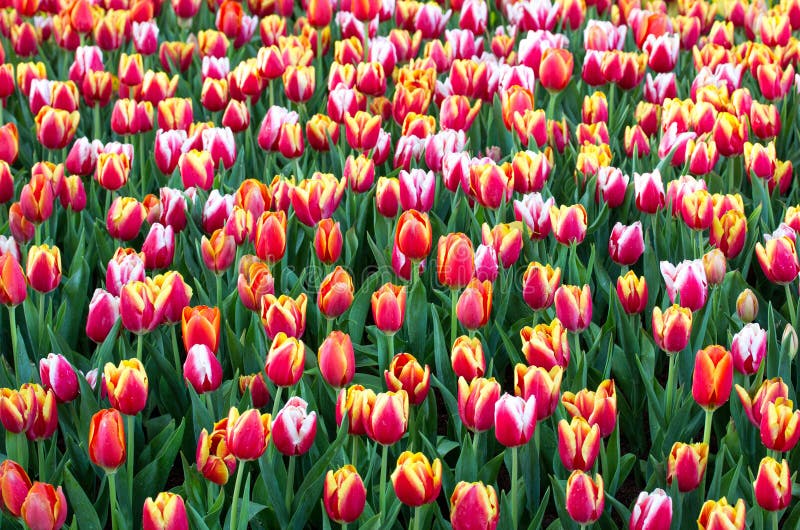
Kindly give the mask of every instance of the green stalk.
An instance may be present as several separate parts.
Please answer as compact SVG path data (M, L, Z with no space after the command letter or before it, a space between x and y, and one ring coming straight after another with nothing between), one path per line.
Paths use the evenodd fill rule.
M231 507L230 530L238 530L237 517L237 512L243 472L247 461L239 461L238 466L233 495Z
M379 373L383 373L383 372L387 367L386 365L393 359L394 355L394 334L386 334L387 346L387 357L379 368Z
M458 290L452 289L450 290L451 296L451 317L450 342L451 348L455 343L457 335L457 310L456 312L458 298L457 291Z
M16 306L8 306L9 316L9 323L12 347L12 351L15 362L15 369L18 386L22 384L19 373L20 365L18 354L17 337L16 314L15 316Z
M133 502L133 490L134 468L134 436L135 416L129 416L126 416L127 428L127 465L128 487L129 498L131 499L131 505Z
M38 471L39 479L42 483L47 481L46 470L46 464L44 452L44 440L40 440L36 442L37 449L38 463Z
M287 479L285 498L285 504L287 512L291 513L291 507L293 496L293 487L295 474L296 464L297 457L289 457L289 465Z
M118 502L117 497L115 476L115 472L113 473L108 473L107 476L109 484L110 513L110 515L112 526L112 530L117 530L118 527L116 514L118 513Z
M138 137L139 161L139 174L141 190L142 198L144 198L146 194L145 171L144 164L145 160L144 151L144 146L143 133L139 133Z
M421 530L422 526L422 520L421 507L417 506L414 511L414 530Z
M216 298L218 306L222 311L222 274L217 274L215 278L216 280Z
M778 530L779 526L779 515L778 511L772 511L771 513L770 511L770 516L772 523L771 525L773 530Z
M788 305L789 307L789 321L796 329L796 315L795 304L792 295L790 284L785 284L784 286Z
M703 443L709 444L711 435L712 426L712 422L714 410L712 409L706 409L705 422L704 428Z
M326 338L331 335L331 334L333 330L333 319L331 318L327 318L326 321L326 331L325 338Z
M514 530L516 530L518 526L518 510L519 508L517 500L518 463L518 447L512 447L512 463L511 492L512 514L512 526Z
M18 463L24 469L28 469L28 450L27 439L24 433L13 433L9 431L6 431L5 438L7 456L12 460Z
M668 356L669 364L665 403L665 415L668 422L671 418L673 407L674 393L676 390L676 386L675 373L677 362L678 353L674 353Z
M382 523L385 515L385 500L386 480L388 461L388 446L383 445L382 448L379 495L379 507L380 511L379 518L379 522Z
M181 364L179 347L177 339L176 325L172 325L170 328L171 339L173 350L174 361L177 373L182 373L182 364Z
M38 295L38 315L39 337L39 348L42 349L42 342L46 325L44 320L45 298L45 293L40 292Z
M99 104L95 104L93 107L93 139L99 139L101 136L100 110Z
M358 439L356 435L351 435L351 440L352 444L351 451L351 464L357 469L358 445Z
M539 502L539 495L540 491L539 486L541 481L540 460L540 433L541 429L535 429L534 431L532 453L533 481L533 491L532 489L533 499L530 500L533 501Z
M137 335L137 349L136 356L137 360L142 361L143 345L143 333L142 335L141 333Z
M278 386L276 391L271 417L273 422L280 409L280 405L282 390L283 392L283 387Z
M411 260L411 286L412 288L416 285L420 278L419 269L419 261L415 260Z
M476 431L473 435L473 452L476 456L479 447L479 443L480 439L479 437L481 433Z

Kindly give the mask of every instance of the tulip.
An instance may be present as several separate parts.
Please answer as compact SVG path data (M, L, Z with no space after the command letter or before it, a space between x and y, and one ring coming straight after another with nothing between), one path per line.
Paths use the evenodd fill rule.
M551 232L551 217L550 213L555 201L552 197L544 201L538 191L524 196L522 201L514 201L514 210L516 219L524 222L528 229L532 239L539 240L544 239Z
M118 409L105 409L96 413L91 419L88 442L88 449L90 458L94 464L102 468L108 473L113 473L126 461L126 453L125 432L121 415Z
M189 525L186 510L183 498L179 495L169 492L162 492L157 495L155 502L150 496L146 499L143 507L142 522L143 530L189 530Z
M548 308L553 302L555 293L561 278L561 269L557 267L554 269L549 265L543 265L537 262L531 262L528 266L523 276L522 283L522 296L526 303L535 311Z
M0 499L2 502L2 507L13 516L17 518L21 517L21 509L24 502L32 485L31 481L25 471L18 463L8 459L0 463Z
M39 111L35 117L36 131L37 140L48 149L63 149L68 145L75 135L80 118L80 114L76 111L69 112L69 111L53 108L48 105L44 105Z
M488 530L494 530L498 523L500 516L499 502L495 489L490 485L485 485L481 482L468 483L461 480L456 486L450 499L450 520L454 530L467 530L471 529Z
M580 470L585 471L591 470L599 453L601 439L599 425L591 425L583 418L578 416L572 418L571 422L562 419L558 425L558 450L561 461L565 468L570 471Z
M536 398L532 395L526 399L506 393L501 396L495 404L494 414L495 436L502 445L515 448L528 442L532 437L536 424L537 409Z
M746 237L747 227L745 215L741 212L737 210L730 210L718 217L714 217L710 228L709 237L709 242L714 246L722 251L726 258L732 259L739 255L744 246Z
M543 87L551 93L551 97L555 97L554 93L559 92L566 88L570 80L574 66L573 56L568 50L559 48L547 48L542 55L541 62L539 67L540 81Z
M629 530L669 530L671 526L673 513L672 508L672 500L663 489L657 488L651 494L643 490L638 497L630 518L629 525Z
M457 338L453 345L451 353L451 365L457 377L464 377L469 383L476 378L483 376L486 366L483 347L479 339L465 335Z
M470 430L476 433L488 430L493 426L495 405L500 396L500 386L494 378L488 379L481 377L475 378L469 383L463 377L459 377L458 384L458 403L459 415L463 424Z
M492 283L487 280L481 282L476 279L472 279L459 297L456 307L456 314L459 321L466 328L470 330L474 330L486 325L491 314L492 300Z
M21 507L20 512L21 517L27 527L33 529L48 529L57 530L63 527L66 521L68 508L66 498L60 485L57 489L52 485L34 481Z
M173 271L168 271L167 273L150 278L146 280L152 291L157 294L154 304L155 306L156 317L159 324L171 325L181 321L183 308L188 306L192 295L192 289L186 283L180 273Z
M387 386L390 391L397 392L402 389L407 393L410 404L415 405L419 405L425 400L430 388L430 368L428 365L422 366L419 363L411 354L405 353L401 353L394 356L391 361L388 369L384 371L384 376Z
M303 224L314 227L321 219L332 217L333 212L337 209L345 190L346 183L345 179L338 180L331 174L323 174L318 172L313 174L311 178L307 178L291 188L291 202L296 215Z
M346 524L356 521L362 514L366 501L366 491L363 481L353 465L346 465L335 472L330 470L326 473L323 495L323 505L329 517L336 522Z
M111 237L125 241L129 241L135 239L138 235L146 216L146 211L143 205L133 197L117 197L112 203L108 211L106 219L106 227Z
M103 376L109 400L112 407L129 416L134 416L143 410L146 404L149 384L147 375L141 362L135 358L121 361L119 365L115 366L111 363L106 363Z
M629 314L637 314L643 312L648 302L648 289L645 277L637 277L633 271L628 271L625 275L618 278L616 286L616 291L620 302L625 312Z
M120 294L120 314L123 327L135 334L141 335L154 329L159 323L159 315L156 310L155 303L156 294L148 283L138 281L126 283L122 288Z
M12 122L0 126L0 160L4 161L12 166L17 159L19 151L18 127Z
M465 287L470 281L474 274L474 257L472 247L472 243L464 233L451 233L440 237L437 247L437 274L440 283L452 289Z
M221 228L214 231L209 239L202 235L200 248L201 252L201 256L206 267L216 274L220 274L230 267L235 258L236 248L235 238L227 233Z
M145 282L145 274L144 255L136 253L134 249L118 248L110 261L108 262L105 281L107 289L111 295L116 297L120 295L123 287L132 282L136 281Z
M566 508L571 518L579 524L584 525L595 522L602 514L605 506L604 485L602 475L596 474L594 480L581 470L574 470L568 479L566 486Z
M190 347L187 351L187 356L183 366L183 376L186 383L190 384L199 395L208 392L216 390L222 382L222 366L212 350L205 344L199 343Z
M737 314L742 322L749 323L754 320L758 313L758 300L753 291L749 289L746 289L741 292L737 298L736 303Z
M283 387L293 386L297 383L302 375L305 361L305 347L302 342L295 338L287 336L284 332L278 332L274 338L266 359L265 371L272 382L278 386Z
M260 414L257 409L249 409L240 414L236 407L231 407L227 420L226 433L226 442L228 449L237 459L245 461L258 459L265 451L271 435L270 425L272 417L268 414Z
M221 314L219 308L203 306L191 307L187 306L182 309L181 327L184 345L187 352L194 346L200 344L207 346L213 354L217 352L219 343L220 327L220 320Z
M340 331L332 331L319 347L318 356L318 363L321 375L328 384L335 388L341 388L349 384L355 374L355 361L353 345L350 336Z
M340 316L349 308L353 301L354 297L354 287L350 276L342 267L338 266L323 279L320 285L317 303L321 313L325 318L334 319Z
M556 291L554 297L557 318L561 322L568 331L579 332L587 328L591 322L592 312L592 306L591 293L588 285L585 285L581 288L569 285L561 285Z
M343 240L340 224L332 219L328 218L320 221L317 225L315 233L314 245L317 257L323 263L327 265L335 263L341 255Z
M58 412L55 394L52 389L46 390L38 384L32 383L25 383L20 389L20 394L26 396L29 392L33 393L35 397L24 397L25 401L32 405L28 413L34 417L25 433L27 438L32 441L40 441L51 437L55 432L58 427Z
M441 491L442 469L441 461L437 458L431 463L424 454L404 451L397 460L397 466L391 476L394 490L398 498L403 504L413 507L421 506L435 501Z
M703 478L707 464L709 444L704 443L688 444L677 442L673 446L668 457L667 468L667 484L672 484L673 480L677 479L678 487L679 491L684 492L692 491L697 488Z
M501 223L490 229L487 223L482 224L482 243L485 245L491 245L499 256L504 268L510 268L518 259L523 246L521 224L519 221L514 223Z
M719 501L709 500L704 503L697 521L699 530L713 530L717 528L724 528L732 530L744 530L746 527L746 518L745 505L743 499L739 499L734 506L730 505L724 496Z
M340 426L346 414L348 418L348 432L352 435L362 435L366 434L366 422L367 422L376 398L375 392L360 385L352 385L345 390L344 388L340 390L337 400L336 409L336 417L337 425Z
M401 329L404 320L407 291L406 287L387 283L382 286L371 296L371 304L373 320L378 328L384 333L388 335L392 335Z
M766 247L759 242L756 245L755 249L758 260L763 272L769 281L775 283L784 285L790 283L795 280L800 272L800 262L798 258L795 246L795 241L791 238L787 236L766 239Z
M734 367L738 372L750 375L756 374L766 354L766 347L767 333L757 324L751 323L747 325L732 338L731 351Z
M644 251L644 242L641 222L637 221L631 225L627 226L617 222L612 230L608 245L609 255L614 262L620 265L632 265L638 261Z
M317 419L316 412L307 413L307 403L301 398L296 396L289 399L275 417L272 424L272 440L278 450L284 455L293 456L305 454L310 449L316 435L317 425Z
M263 372L249 375L243 375L239 377L239 390L242 395L249 393L253 407L258 408L263 408L268 403L270 396L265 380Z
M779 396L774 402L768 403L764 406L760 424L761 441L767 448L775 451L786 452L792 450L800 437L800 411L794 410L792 401Z
M50 218L53 212L54 198L55 193L52 184L50 180L40 174L36 177L32 176L30 182L23 186L20 194L19 205L21 212L27 221L37 225Z
M37 395L34 387L24 385L19 391L7 388L0 389L0 421L5 429L10 433L17 434L23 433L29 429L35 421L38 408L37 399Z
M52 389L59 402L64 403L74 400L80 391L77 374L74 368L64 356L59 354L49 353L47 357L40 360L39 367L40 378L44 387L48 389Z
M0 255L0 302L11 308L20 304L27 298L27 293L26 278L21 266L15 257L7 252Z
M690 309L674 304L662 313L661 309L658 307L653 308L652 324L654 339L657 345L663 350L669 353L677 353L684 349L687 345L690 337L692 322L692 313Z
M533 328L526 326L519 331L522 343L522 351L530 365L543 367L548 370L555 366L567 367L569 360L570 354L566 331L560 319L556 318L549 324L539 324Z
M572 417L583 417L592 425L599 425L601 436L605 438L611 434L616 426L617 416L617 401L614 380L608 379L600 383L596 392L584 389L575 394L566 391L562 396L562 403Z
M399 218L395 234L395 243L401 252L412 261L419 261L425 259L430 252L431 246L431 237L432 229L427 213L421 213L415 210L408 210L403 212Z
M680 295L680 305L694 311L701 309L705 304L708 288L708 281L702 260L686 260L676 266L666 261L661 262L661 270L671 302L675 303L676 294Z
M576 244L580 244L586 236L587 224L587 214L585 209L581 204L569 206L563 205L559 207L551 206L550 213L551 223L554 235L557 241L563 245Z
M790 505L792 494L792 482L787 461L783 459L780 463L771 457L768 456L761 460L756 478L753 484L756 501L761 508L768 511L781 511Z
M665 206L665 196L662 179L660 172L657 170L652 173L643 173L645 174L634 173L635 201L637 209L643 212L653 214Z
M196 454L197 469L205 478L218 485L225 485L236 467L236 457L229 451L226 440L227 428L227 418L217 423L210 436L206 429L202 430L199 436Z
M402 390L377 394L369 415L365 421L366 434L374 441L385 446L391 445L400 440L405 433L408 425L409 411L409 403L408 394Z
M263 297L260 316L262 323L269 338L274 340L281 332L289 337L297 338L302 336L305 330L307 297L302 292L296 299L283 295L276 297L270 293Z
M708 411L712 411L727 402L732 388L733 370L733 359L731 354L721 346L713 345L699 351L695 358L695 366L693 374L692 394L696 402Z

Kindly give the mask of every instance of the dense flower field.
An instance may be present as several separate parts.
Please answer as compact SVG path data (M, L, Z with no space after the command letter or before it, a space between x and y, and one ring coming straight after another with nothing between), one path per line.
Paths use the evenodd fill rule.
M792 166L800 162L798 123L800 0L676 0L446 0L439 3L396 0L0 0L0 303L0 388L0 526L8 528L143 529L579 529L800 529L800 469L797 350L800 197Z

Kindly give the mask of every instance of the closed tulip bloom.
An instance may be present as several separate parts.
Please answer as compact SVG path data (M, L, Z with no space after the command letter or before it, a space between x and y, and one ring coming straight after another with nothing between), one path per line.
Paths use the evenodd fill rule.
M500 386L494 378L488 379L480 377L468 382L461 376L458 381L458 403L459 415L463 424L470 430L474 432L480 432L488 430L493 426L495 405L500 397Z
M408 394L408 398L411 405L420 405L425 399L428 394L430 387L430 368L428 365L422 366L411 354L405 353L398 353L391 361L388 369L383 372L387 387L391 391L397 392L402 389Z
M581 288L569 285L562 285L555 291L554 301L557 317L568 331L579 332L587 328L591 322L592 314L592 304L591 293L588 285L585 285Z
M325 318L334 319L340 316L349 308L353 301L354 297L354 287L350 275L342 267L338 266L323 279L320 285L317 302L318 307L321 313Z
M24 185L20 193L20 198L18 203L22 213L26 220L37 225L50 218L53 212L55 194L51 181L40 173L39 176L32 176L30 182Z
M18 156L19 148L18 130L16 125L12 122L0 126L0 160L4 161L10 165L14 164Z
M255 259L244 266L245 260L240 261L240 273L237 282L237 288L241 302L249 311L259 312L263 297L269 294L274 294L274 279L267 264Z
M76 111L71 112L64 110L53 108L46 104L40 109L35 118L37 140L48 149L63 149L68 145L75 135L80 118L80 114Z
M567 331L559 319L555 318L549 325L544 323L540 324L533 328L527 326L519 330L522 344L522 351L530 365L543 367L548 370L555 366L566 367L569 363L570 353L567 335Z
M761 508L768 511L778 511L787 508L791 502L792 492L792 481L788 463L785 459L779 462L768 456L761 460L756 478L753 484L756 501Z
M367 434L366 425L376 398L375 392L370 389L366 389L361 385L352 385L345 390L344 388L340 390L337 400L336 409L336 418L337 426L341 425L345 415L348 417L348 432L352 435L363 435Z
M709 233L709 242L718 249L722 251L726 258L732 259L739 255L744 246L747 233L747 224L745 215L741 211L735 210L730 210L718 217L714 216Z
M766 354L767 334L765 330L755 323L745 324L744 328L733 337L731 345L731 352L733 359L734 368L741 373L751 375L755 374L758 370Z
M30 399L33 406L30 412L34 417L29 427L25 432L27 438L32 441L39 441L52 437L58 427L58 416L57 401L54 392L50 389L46 390L38 384L32 383L26 383L20 389L20 393L24 395L29 392L35 393L35 399Z
M662 276L665 282L667 291L671 302L676 303L676 295L680 295L680 305L694 311L701 309L705 304L708 292L708 280L702 260L686 260L676 265L663 260L660 265Z
M551 97L555 97L553 93L558 92L566 88L571 78L574 65L573 57L571 52L565 49L559 48L548 48L543 52L539 69L540 77L540 81L543 87L551 93Z
M106 219L106 227L111 237L124 241L129 241L135 239L138 235L146 216L146 212L145 208L139 201L132 197L117 197L112 203L108 211Z
M432 230L428 215L414 210L407 210L402 213L398 222L395 234L395 243L403 254L413 261L418 261L426 258L430 252L431 248Z
M335 388L341 388L349 384L355 373L355 360L352 340L348 334L335 330L323 341L319 348L318 355L318 363L321 375L328 384Z
M592 425L599 425L601 437L608 437L616 427L617 415L617 399L614 381L606 378L598 387L596 391L584 389L575 394L571 392L565 392L562 396L562 403L572 417L583 417Z
M60 283L62 274L61 269L61 256L58 247L46 245L31 246L28 252L27 269L26 273L30 284L33 289L41 293L47 293L55 289Z
M590 425L583 417L572 417L571 423L561 419L558 425L558 451L560 459L565 468L570 471L578 470L585 471L591 470L599 453L601 439L599 425Z
M482 241L484 245L491 245L494 249L501 262L506 269L512 266L518 259L523 246L522 237L522 223L518 221L513 223L501 223L490 229L488 224L484 223L482 226Z
M354 466L346 465L335 472L330 469L326 474L323 493L323 505L329 517L340 524L346 524L356 521L362 514L366 501L366 491L363 481Z
M500 511L498 499L495 489L490 485L485 485L481 482L468 483L463 480L456 485L450 500L450 521L454 530L495 530L500 517Z
M145 272L144 255L136 252L133 248L118 248L113 256L109 261L107 265L105 281L106 288L112 296L119 296L124 286L134 281L145 282Z
M216 424L211 434L205 429L200 432L196 453L196 463L198 471L208 480L219 485L225 485L236 468L236 458L228 449L226 436L227 430L227 418Z
M35 482L31 487L21 507L20 514L27 527L33 530L57 530L63 527L66 521L68 508L66 499L61 486L57 488L50 484Z
M191 385L195 391L199 394L216 390L222 382L223 375L222 366L212 350L205 344L199 343L192 346L188 349L186 359L183 366L183 376L186 383Z
M744 388L737 384L735 388L748 419L755 427L760 428L762 418L766 411L768 405L775 402L779 398L788 399L788 386L781 378L777 377L763 382L751 397Z
M715 248L704 254L702 258L703 267L704 267L707 280L711 285L717 285L721 284L725 277L727 270L727 261L721 250Z
M267 355L265 370L270 380L278 386L285 387L292 386L298 383L302 375L305 361L305 346L301 341L280 331L274 338Z
M78 377L75 369L64 356L59 354L49 353L47 357L40 360L39 365L40 378L44 387L52 389L58 401L62 403L69 402L75 399L79 393L79 386Z
M239 377L239 391L242 396L247 392L250 396L253 407L258 408L262 408L269 402L270 396L265 380L263 372L247 375L243 375Z
M228 449L237 459L245 461L258 459L265 451L271 435L271 416L267 414L260 414L257 409L249 409L240 414L236 407L231 407L227 420L226 433L226 441Z
M160 492L154 501L151 497L147 498L143 506L142 521L143 530L189 530L189 524L184 501L181 496L170 492Z
M27 296L27 285L25 275L20 264L12 254L3 252L0 256L0 302L10 307L15 307L24 301Z
M638 497L629 521L629 530L669 530L671 526L673 513L672 506L672 500L664 490L657 488L651 494L643 490Z
M221 314L219 308L215 307L201 306L193 307L185 306L182 311L181 326L184 346L187 351L193 346L198 344L202 344L208 347L212 352L216 353L219 345L220 325Z
M437 458L430 462L423 453L413 453L409 451L404 451L397 460L397 466L391 476L394 490L399 500L407 506L418 507L435 501L441 491L442 469L441 461Z
M111 363L105 364L103 379L105 383L110 404L124 414L129 415L135 415L142 411L146 404L149 385L147 375L142 364L138 359L122 360L119 365L115 366Z
M522 293L524 301L535 311L545 309L549 307L553 302L554 296L561 279L561 269L557 266L554 270L549 264L543 265L537 262L531 262L528 266L523 276L522 283Z
M776 451L787 452L792 450L800 438L800 411L794 410L792 401L779 396L775 401L767 404L761 417L760 430L761 441L767 448Z
M176 271L169 271L146 280L153 292L157 294L155 302L156 316L158 324L172 325L181 321L183 309L188 306L192 295L192 289L185 281L181 274Z
M703 443L689 444L677 442L673 446L668 457L667 468L667 484L671 485L673 480L677 480L679 491L684 492L692 491L697 488L703 478L706 468L708 456L708 445Z
M457 317L460 323L466 328L472 330L478 329L487 324L491 313L492 303L492 283L487 280L481 282L474 278L469 283L458 299L456 310Z
M147 269L160 269L168 267L172 264L175 248L175 233L171 226L166 227L159 223L154 223L151 227L142 245L142 252L145 257L145 265Z
M236 250L236 243L234 237L226 233L221 227L213 232L210 238L202 235L200 248L201 252L201 256L206 267L216 274L220 274L229 268L232 264L235 258Z
M578 205L567 206L563 205L559 207L552 206L550 210L551 223L554 236L559 243L566 245L574 243L580 244L586 236L587 226L587 214L583 205L577 204Z
M675 304L663 311L657 306L653 309L652 322L653 335L656 343L660 348L668 353L677 353L684 349L688 344L691 332L692 322L692 310Z
M0 500L2 503L1 507L13 516L18 518L21 514L21 508L32 485L31 481L24 469L17 463L8 459L0 463Z
M269 338L274 340L281 332L290 337L298 338L302 336L305 330L307 298L304 292L294 299L284 294L278 297L268 293L262 300L261 317L262 323Z
M794 240L787 236L767 238L766 246L762 245L760 242L756 243L755 252L762 270L769 281L778 284L785 284L790 283L796 279L800 270L800 262L797 254Z
M562 367L555 366L548 370L544 368L535 366L527 366L519 362L514 369L514 381L515 395L526 399L531 396L536 397L536 419L540 421L549 417L553 414L559 402L561 383L564 371Z
M636 314L641 313L645 309L648 299L648 289L645 277L637 277L633 271L628 271L625 275L618 278L616 286L616 291L619 299L624 311L629 314Z
M282 259L286 250L286 214L282 211L276 212L264 212L258 219L256 224L254 244L256 254L261 259L271 263L276 263Z
M409 411L409 401L407 393L402 389L398 391L391 391L377 394L369 415L365 421L366 434L377 443L384 445L392 445L401 439L405 433L408 425Z
M713 410L723 405L729 398L733 382L733 359L730 352L718 345L713 345L700 350L695 357L695 365L693 374L692 393L695 400L700 406L709 410Z
M526 444L531 438L536 426L536 398L532 395L525 399L505 392L495 404L494 417L495 435L499 443L507 447L515 447Z
M457 338L451 350L451 365L457 377L463 377L469 382L485 373L486 365L483 347L480 339L464 335Z
M566 489L566 508L571 518L579 524L584 525L595 522L602 515L605 506L604 483L601 475L596 474L594 480L582 471L575 469L567 480Z
M0 422L8 432L18 434L27 431L36 419L36 414L38 409L37 402L37 395L35 390L31 385L24 386L18 390L7 388L0 389Z
M703 505L699 516L697 520L698 530L714 530L718 529L735 530L744 530L746 527L746 513L744 501L740 498L734 506L730 505L724 496L719 501L711 500L706 501Z
M155 302L156 295L147 283L139 281L133 281L123 286L120 295L120 313L123 327L129 331L136 334L143 334L153 330L158 324Z
M392 335L401 329L404 321L407 292L406 286L398 286L390 283L386 283L373 293L371 300L372 316L376 325L382 332Z
M278 450L284 455L293 456L305 454L311 447L315 439L317 428L317 417L316 412L307 412L307 402L298 396L289 399L273 420L272 427L272 440Z
M90 458L94 464L102 468L108 473L114 472L126 461L126 449L125 434L122 417L118 409L104 409L96 413L92 418L90 425L88 441L88 450Z
M437 246L437 273L440 284L452 289L462 288L469 284L475 273L473 246L471 241L464 233L450 233L439 238Z
M627 226L617 222L612 230L608 245L609 251L609 255L614 262L620 265L632 265L638 261L644 251L644 242L641 222L637 221L631 225Z
M336 262L341 255L343 243L343 239L340 224L332 219L327 218L320 221L317 225L315 233L314 245L316 254L319 260L325 264L331 264Z

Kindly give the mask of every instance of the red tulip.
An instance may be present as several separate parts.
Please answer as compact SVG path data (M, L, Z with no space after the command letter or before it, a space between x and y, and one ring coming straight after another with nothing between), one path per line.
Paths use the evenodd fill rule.
M133 358L128 360L124 360L117 366L111 363L105 364L103 379L105 383L110 404L124 414L131 416L135 415L142 411L146 404L149 386L147 375L142 364L138 359Z
M142 522L143 530L189 530L189 524L184 501L181 496L170 492L162 492L157 495L155 502L150 496L146 499L143 507Z
M94 464L102 468L108 473L114 473L126 460L126 450L125 433L122 416L117 409L105 409L96 413L91 419L88 442L88 450L90 458Z
M706 468L709 448L707 444L702 443L692 444L688 444L677 442L673 446L668 457L667 468L667 484L672 484L673 480L677 479L679 491L686 492L694 490L702 480Z
M602 514L605 506L604 483L601 475L597 474L594 479L582 471L575 469L567 480L566 489L566 508L571 518L578 523L584 525L595 522Z
M257 409L249 409L240 414L236 407L231 407L227 420L226 433L226 442L229 450L237 459L245 461L258 459L265 451L271 435L270 425L271 419L270 414L260 414Z
M399 500L407 506L418 507L435 501L441 490L442 468L441 461L437 458L431 463L424 454L404 451L397 460L397 466L391 476L394 490Z
M485 485L481 482L468 483L462 480L456 485L450 500L450 521L454 530L494 530L500 518L500 512L498 499L495 489L490 485Z
M39 482L35 482L31 487L21 507L20 514L22 519L29 528L34 529L58 530L65 524L68 510L66 498L60 485L57 489L52 485Z
M323 502L326 512L331 519L342 524L346 524L356 521L362 513L366 502L366 491L363 481L353 465L347 465L334 472L329 470L326 475L324 485Z

